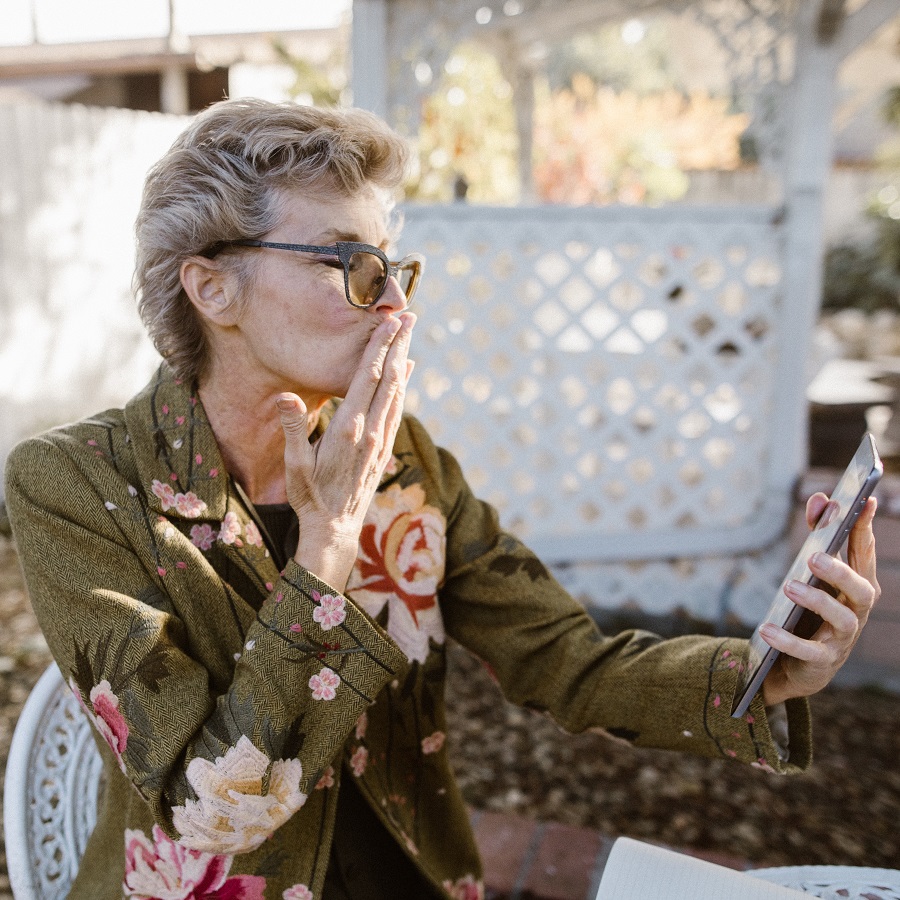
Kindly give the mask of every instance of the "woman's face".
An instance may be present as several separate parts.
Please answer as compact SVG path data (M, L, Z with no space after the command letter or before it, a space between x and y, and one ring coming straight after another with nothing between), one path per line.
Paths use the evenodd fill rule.
M367 309L353 308L346 299L343 268L337 257L266 248L246 248L239 252L261 254L241 310L223 342L213 336L213 352L219 365L226 365L256 388L266 392L294 391L310 403L345 394L371 335L384 318L405 308L405 298L395 279L390 279L378 303ZM284 197L282 222L262 238L266 241L331 247L337 241L358 241L389 250L384 207L374 190L368 188L353 198L314 199L290 193Z

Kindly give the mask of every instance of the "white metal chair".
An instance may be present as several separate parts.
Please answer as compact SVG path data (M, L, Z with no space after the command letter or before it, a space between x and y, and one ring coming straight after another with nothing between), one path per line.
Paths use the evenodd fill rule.
M61 900L67 896L96 820L96 802L102 763L91 733L91 725L54 662L43 674L30 694L14 731L5 777L4 820L7 863L12 891L16 900Z
M900 900L900 870L844 866L813 865L809 866L788 866L751 870L746 873L783 886L806 892L824 900Z

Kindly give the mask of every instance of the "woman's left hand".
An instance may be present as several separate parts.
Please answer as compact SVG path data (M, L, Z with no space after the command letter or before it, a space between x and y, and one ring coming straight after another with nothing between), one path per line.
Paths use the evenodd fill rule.
M771 706L792 698L809 696L825 687L847 659L880 593L876 575L875 543L872 524L877 502L871 498L849 534L847 563L823 553L814 554L808 563L812 574L838 591L838 597L833 597L824 590L794 581L785 586L785 593L793 602L817 614L823 621L811 639L802 639L771 623L760 627L761 637L781 654L763 683L762 689L765 705ZM806 511L807 522L812 529L829 499L819 492L808 499Z

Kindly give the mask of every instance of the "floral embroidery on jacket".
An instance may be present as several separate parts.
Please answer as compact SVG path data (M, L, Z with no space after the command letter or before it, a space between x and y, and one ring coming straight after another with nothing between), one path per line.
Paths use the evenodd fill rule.
M151 485L151 491L160 501L163 512L167 512L174 507L179 514L189 518L198 518L207 508L207 504L192 491L184 493L176 493L170 484L166 484L155 478Z
M218 535L217 531L207 524L201 525L193 525L190 530L190 537L193 544L201 550L208 551L213 545Z
M83 709L111 749L123 774L126 770L122 756L126 749L129 732L128 726L119 709L119 699L113 692L109 681L103 680L91 689L89 696L92 709L87 707L74 680L70 677L69 686Z
M125 897L141 900L264 900L265 877L253 875L240 875L227 878L233 861L231 856L211 854L189 849L170 838L155 824L152 829L152 842L141 830L125 829L126 868L123 889Z
M172 808L173 822L184 844L192 848L212 852L240 853L256 848L304 804L308 796L298 789L302 776L302 764L297 759L270 761L244 734L235 745L213 763L199 757L192 759L187 768L187 779L199 798Z
M319 624L323 631L327 631L341 624L346 619L345 597L328 594L320 595L318 591L312 591L313 600L320 604L313 610L313 620Z
M437 602L437 593L444 577L446 550L446 521L439 510L425 503L425 491L417 483L404 488L395 484L375 497L367 513L360 539L360 550L345 592L371 616L376 617L387 603L388 611L387 632L394 639L410 660L424 662L428 654L430 637L440 644L444 642L444 626Z
M322 700L329 701L335 698L337 689L341 680L339 676L333 671L327 667L323 667L318 674L313 675L309 680L308 685L312 691L312 698L315 700Z
M363 746L359 746L350 759L350 765L355 777L361 777L364 773L368 765L369 753L368 749Z
M484 894L483 885L475 879L473 875L469 874L454 882L446 880L443 883L444 890L455 900L483 900Z
M444 732L440 731L435 731L434 733L422 739L421 744L423 754L431 754L439 752L445 743L446 736Z
M304 884L297 884L283 891L282 900L313 900L313 892Z

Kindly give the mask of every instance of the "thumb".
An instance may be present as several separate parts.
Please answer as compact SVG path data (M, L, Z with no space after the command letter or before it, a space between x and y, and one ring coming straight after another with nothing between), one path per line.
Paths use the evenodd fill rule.
M305 405L300 397L292 393L285 393L277 396L275 400L285 437L285 450L286 456L295 456L302 455L304 449L309 449L308 434L308 414Z

